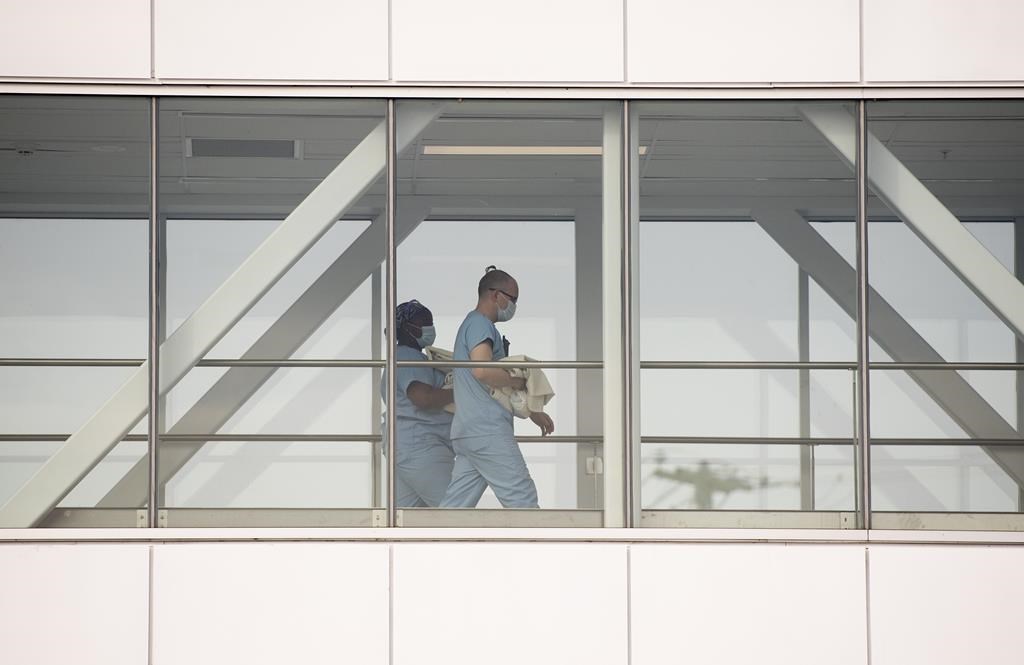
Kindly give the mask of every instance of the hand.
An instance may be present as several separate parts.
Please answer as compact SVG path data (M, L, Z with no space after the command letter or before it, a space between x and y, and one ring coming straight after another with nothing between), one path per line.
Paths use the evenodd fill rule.
M554 430L554 423L550 416L543 412L533 412L530 416L531 421L538 425L540 427L542 437L551 434Z
M510 387L514 390L525 390L527 383L525 377L510 377Z

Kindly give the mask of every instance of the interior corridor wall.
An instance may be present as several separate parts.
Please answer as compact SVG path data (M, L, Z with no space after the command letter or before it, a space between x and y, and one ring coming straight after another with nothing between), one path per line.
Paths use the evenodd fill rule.
M1024 5L1016 0L981 0L939 3L932 0L791 0L781 3L741 0L667 2L663 0L526 0L510 5L457 0L296 0L240 4L229 0L45 0L0 0L0 82L48 79L82 81L210 82L447 83L678 85L719 83L748 88L779 84L1024 83L1024 45L1016 31L1024 19Z
M866 543L847 532L839 542L372 542L38 543L9 541L0 545L0 637L4 661L45 665L72 662L134 665L148 661L158 665L222 663L388 663L391 648L394 664L562 662L617 665L667 662L862 664L1001 662L1018 650L1015 619L1024 608L1024 540L1013 534L999 545Z

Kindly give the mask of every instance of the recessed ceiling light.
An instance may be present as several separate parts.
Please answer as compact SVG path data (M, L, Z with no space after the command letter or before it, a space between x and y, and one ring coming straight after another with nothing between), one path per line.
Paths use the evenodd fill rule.
M126 152L126 147L119 145L114 145L105 144L101 145L92 145L89 150L100 153L117 153Z
M245 158L276 158L299 159L303 158L303 145L301 140L289 139L236 139L214 138L197 138L189 137L186 141L186 157L222 157Z
M477 156L600 156L602 152L602 146L518 145L437 145L429 144L423 146L423 155L454 155ZM647 146L640 146L639 151L641 155L646 154Z

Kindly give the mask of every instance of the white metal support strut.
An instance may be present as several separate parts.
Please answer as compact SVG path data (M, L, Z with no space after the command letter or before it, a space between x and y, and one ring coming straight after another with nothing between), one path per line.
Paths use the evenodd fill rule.
M867 132L868 180L874 193L910 227L1020 339L1024 339L1024 285L991 254L964 226L956 216L885 146L871 133ZM849 113L835 107L809 105L799 105L798 110L807 122L816 129L848 167L854 169L856 145L856 125Z

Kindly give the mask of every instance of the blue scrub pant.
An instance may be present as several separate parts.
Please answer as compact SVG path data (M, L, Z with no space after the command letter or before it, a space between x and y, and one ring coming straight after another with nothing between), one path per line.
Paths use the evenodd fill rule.
M406 507L436 507L440 505L451 479L454 462L454 453L447 443L439 440L421 441L416 445L406 446L399 440L399 450L397 455L396 494L396 506L401 508Z
M487 487L491 487L503 507L510 508L539 508L535 484L530 475L518 444L511 434L507 436L468 437L452 440L456 456L451 483L447 489L440 507L475 507Z

